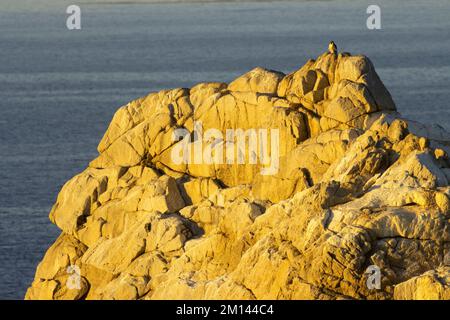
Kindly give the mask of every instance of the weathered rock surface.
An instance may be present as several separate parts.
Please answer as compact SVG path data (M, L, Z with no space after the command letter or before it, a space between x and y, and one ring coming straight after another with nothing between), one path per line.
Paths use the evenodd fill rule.
M326 53L288 75L258 67L230 83L201 83L190 89L181 88L153 93L131 102L118 110L98 147L99 156L90 163L88 168L64 184L49 217L63 232L48 250L36 271L35 279L25 295L29 299L450 299L450 162L449 158L450 134L438 128L431 129L401 118L390 95L367 57ZM205 160L180 163L173 160L173 152L184 141L174 140L175 129L184 129L192 135L200 121L203 130L214 129L225 138L221 140L190 141L195 151L189 151L190 159L235 140L227 135L227 129L249 130L259 128L279 130L279 166L274 174L260 174L267 164L251 161L252 153L238 146L235 154L244 153L245 162L211 163ZM379 274L379 285L368 285ZM275 153L271 144L267 151ZM380 270L372 274L366 270Z

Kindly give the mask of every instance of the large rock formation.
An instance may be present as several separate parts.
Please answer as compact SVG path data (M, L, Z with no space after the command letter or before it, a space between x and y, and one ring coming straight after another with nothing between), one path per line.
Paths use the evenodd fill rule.
M450 188L449 133L401 119L390 96L367 57L326 53L289 75L257 67L230 83L201 83L190 89L182 88L158 92L131 102L118 110L98 147L99 155L86 170L64 184L49 217L62 231L37 268L35 279L25 295L27 299L406 299L450 299ZM272 162L279 154L279 162L268 171L268 164L256 155L265 148ZM223 160L225 156L219 151L231 145L231 160L241 156L244 161L210 161L216 156ZM247 133L242 144L236 143L238 137L226 134L230 128ZM180 150L186 151L183 162L173 158ZM258 149L250 150L251 139L259 139ZM266 128L270 139L262 140L261 133ZM190 135L175 138L180 130ZM202 134L213 128L213 135ZM278 136L269 136L276 129Z

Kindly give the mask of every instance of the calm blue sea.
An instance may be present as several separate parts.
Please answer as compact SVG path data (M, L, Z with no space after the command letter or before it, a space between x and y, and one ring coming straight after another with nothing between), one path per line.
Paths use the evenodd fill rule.
M227 81L257 66L290 72L324 51L332 38L341 50L368 55L397 103L398 108L405 116L428 123L438 123L450 131L450 0L400 1L375 1L381 6L382 30L370 31L366 27L368 1L251 2L202 4L196 3L161 4L111 4L79 3L82 10L82 31L68 31L65 26L67 1L33 1L1 0L0 7L0 298L21 299L33 277L36 266L60 231L48 221L48 213L63 183L82 170L96 154L96 146L117 108L130 100L156 90L173 87L189 87L200 81Z

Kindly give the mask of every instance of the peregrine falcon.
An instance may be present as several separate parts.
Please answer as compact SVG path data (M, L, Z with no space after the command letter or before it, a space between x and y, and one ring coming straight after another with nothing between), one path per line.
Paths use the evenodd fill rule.
M336 54L337 52L337 48L336 44L332 41L331 41L328 46L328 49L331 54Z

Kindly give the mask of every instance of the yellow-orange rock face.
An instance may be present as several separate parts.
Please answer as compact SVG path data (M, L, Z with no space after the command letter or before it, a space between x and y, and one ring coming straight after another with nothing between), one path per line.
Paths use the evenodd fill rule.
M64 185L50 213L50 218L63 232L47 251L26 294L27 299L442 299L450 299L450 188L449 133L401 119L390 96L367 57L326 53L290 74L257 68L229 83L201 83L190 89L182 88L157 92L131 102L118 110L98 147L99 154L85 170ZM266 163L251 160L254 155L249 144L254 129L278 130L277 145L268 142L267 152L280 156L275 172L263 174ZM236 156L242 153L243 161L208 162L204 155L215 155L237 137L227 136L228 129L241 130L248 135L234 151ZM200 155L201 161L176 162L172 154L184 142L173 138L180 128L193 137L188 154L191 160ZM223 138L210 137L199 144L197 126L201 122L203 132L210 130Z

